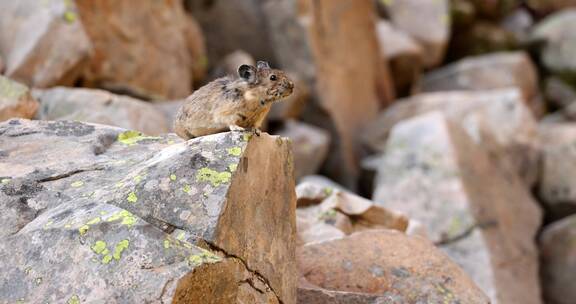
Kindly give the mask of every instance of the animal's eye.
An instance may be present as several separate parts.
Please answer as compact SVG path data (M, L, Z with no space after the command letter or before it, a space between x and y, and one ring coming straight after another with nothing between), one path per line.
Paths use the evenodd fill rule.
M275 75L271 75L270 78L271 81L276 81L277 80L277 76Z

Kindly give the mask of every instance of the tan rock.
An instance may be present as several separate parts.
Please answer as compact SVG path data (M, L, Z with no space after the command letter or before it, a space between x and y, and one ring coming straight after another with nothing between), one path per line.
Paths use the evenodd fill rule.
M309 284L300 284L298 296L299 303L443 303L489 303L488 299L462 270L428 241L418 237L409 237L399 232L384 230L372 230L351 235L346 238L306 245L300 248L298 254L298 261L300 273ZM368 302L370 298L379 300ZM353 302L344 302L345 299ZM356 302L352 301L357 296Z
M490 156L499 159L502 166L509 167L520 174L527 184L531 185L536 181L538 174L538 137L537 124L519 91L515 89L470 92L440 92L417 95L407 99L401 100L384 112L367 128L363 135L363 139L370 149L381 152L385 150L388 133L397 123L415 116L432 111L441 111L464 128L471 138L489 152Z
M151 104L131 97L113 94L106 91L94 89L82 89L60 87L44 90L36 90L32 93L41 105L36 117L37 119L48 120L73 120L94 123L103 124L136 130L148 135L158 135L169 131L170 121L165 118L164 113L158 110Z
M576 272L576 215L573 215L553 223L545 227L540 238L540 250L542 258L542 284L544 296L548 303L567 304L572 303L576 296L576 291L574 288L574 284Z
M449 0L404 0L402 1L386 1L386 8L390 16L392 23L399 29L407 33L420 43L425 51L423 54L424 65L427 67L435 66L441 63L444 57L450 34L450 27L449 4Z
M576 124L568 123L561 124L542 124L540 127L540 136L542 143L542 171L539 183L539 195L553 218L557 218L569 215L576 211L576 185L574 178L576 155L574 151L574 141L576 141Z
M515 173L491 160L481 147L475 144L462 128L451 122L440 112L433 112L404 121L393 128L386 151L382 158L376 179L376 190L372 199L379 204L400 212L423 223L429 232L430 239L460 265L489 297L493 303L541 303L538 276L538 255L533 242L540 224L541 212L526 186Z
M331 0L322 0L318 1L303 1L301 17L309 21L306 27L316 69L317 81L316 91L320 99L319 103L322 109L328 114L333 125L338 142L334 142L335 150L331 153L327 169L332 177L346 186L354 187L359 173L357 154L359 147L357 139L362 128L375 117L381 108L393 101L394 96L392 82L387 68L381 58L374 24L375 20L375 10L372 0L348 0L336 2ZM341 47L344 45L352 45L355 47ZM355 9L341 9L345 7Z
M292 120L286 122L283 128L277 134L285 137L290 138L293 143L293 149L295 172L295 176L297 180L304 176L317 173L324 161L327 155L330 142L330 137L328 132L320 128L297 121Z
M37 101L32 96L28 88L22 84L0 75L0 121L4 121L13 118L33 118L39 106Z
M306 207L311 205L315 205L319 204L332 194L335 189L329 186L324 186L314 182L306 181L298 184L296 187L297 207Z
M289 142L266 134L249 138L238 132L221 133L184 142L173 134L153 137L118 128L70 121L32 121L15 119L0 124L3 157L0 163L0 266L0 301L13 303L24 299L30 302L115 302L120 299L132 303L162 302L169 303L190 303L202 298L202 303L295 303L297 274L295 255L296 238L294 185Z
M486 55L483 55L464 59L429 73L424 76L422 83L422 91L427 92L465 90L480 91L494 89L500 89L512 87L518 88L522 92L524 99L529 107L537 114L542 113L543 105L540 100L539 93L538 78L535 66L527 55L522 52L503 52Z
M397 29L391 24L384 20L377 21L377 32L383 59L389 63L391 74L394 75L393 79L396 91L399 96L403 96L410 95L414 86L418 84L421 75L423 56L424 51L420 45L410 36L403 32Z
M192 92L193 72L205 68L206 58L202 51L200 31L194 28L184 11L181 2L176 0L145 2L133 0L119 2L111 0L101 1L77 1L79 12L88 34L94 45L95 52L83 74L85 85L99 87L118 92L124 92L136 96L154 99L169 99L184 98Z
M3 1L0 5L0 54L5 60L5 75L29 86L45 88L56 85L70 85L76 80L85 64L92 49L91 43L77 14L75 1L60 0L50 1L21 0L23 1Z

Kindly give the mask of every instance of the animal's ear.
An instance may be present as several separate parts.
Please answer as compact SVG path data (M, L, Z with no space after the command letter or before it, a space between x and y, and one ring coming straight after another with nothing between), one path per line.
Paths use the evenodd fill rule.
M249 82L252 83L256 81L256 69L254 66L243 64L245 65L241 65L238 69L238 75Z
M270 69L270 67L268 63L269 62L263 61L258 61L257 64L257 69L260 70L266 69Z

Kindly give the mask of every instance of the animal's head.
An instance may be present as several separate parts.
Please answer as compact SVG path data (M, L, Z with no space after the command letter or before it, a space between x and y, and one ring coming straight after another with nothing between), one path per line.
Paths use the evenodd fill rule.
M251 85L255 87L258 86L264 88L266 91L266 95L269 100L275 100L289 96L293 92L294 86L293 82L291 81L283 71L271 68L266 61L257 61L256 67L249 65L241 65L238 69L239 76Z

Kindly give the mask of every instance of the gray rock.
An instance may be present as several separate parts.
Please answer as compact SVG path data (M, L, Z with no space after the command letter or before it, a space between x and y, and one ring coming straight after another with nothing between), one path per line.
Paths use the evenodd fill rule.
M462 128L453 123L440 112L432 112L405 121L394 127L378 169L373 200L382 206L402 213L421 222L429 232L430 239L460 265L489 297L493 303L541 303L538 278L538 254L533 241L540 225L541 211L528 190L516 173L494 163L479 145L475 144Z
M575 258L576 250L576 214L553 223L545 227L540 238L540 250L542 258L542 283L544 296L548 303L563 304L571 304L576 297L576 291L574 288L574 283L576 279L576 262Z
M66 121L49 122L43 121L11 120L0 125L2 160L0 164L0 270L3 274L0 284L0 302L114 302L119 300L137 303L152 302L190 302L202 297L209 303L245 302L262 303L294 303L296 292L295 256L295 201L289 145L285 140L265 135L253 138L241 133L223 133L183 142L174 136L150 137L124 129Z
M0 121L4 121L11 118L32 118L36 114L39 104L32 96L28 87L22 84L0 75Z
M451 91L464 90L479 91L495 89L513 88L517 88L522 92L524 99L535 114L541 114L543 107L539 96L538 77L536 68L527 54L520 52L502 52L466 58L442 68L438 69L426 74L423 79L421 88L423 92Z
M35 118L45 120L74 120L115 126L139 131L149 135L156 135L168 132L171 120L166 119L165 115L149 103L127 96L113 94L102 90L58 87L44 90L34 90L33 94L41 105Z
M286 122L284 128L279 131L278 135L285 137L290 138L293 144L294 152L294 156L295 176L297 180L305 176L317 173L326 158L330 142L330 136L328 132L320 128L297 121L292 120Z
M557 107L562 108L566 107L575 102L576 102L576 88L570 85L561 79L553 76L546 78L545 83L545 90L546 100L551 103Z
M92 51L92 45L79 18L74 1L60 0L41 2L33 0L23 0L21 1L1 1L0 6L0 54L5 60L5 75L33 87L46 87L72 84L79 75Z

